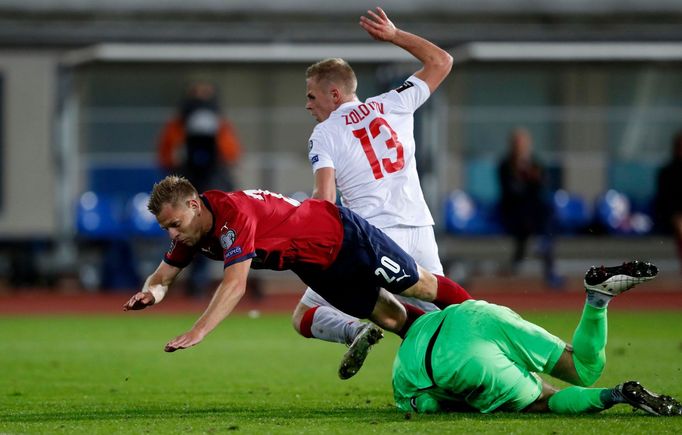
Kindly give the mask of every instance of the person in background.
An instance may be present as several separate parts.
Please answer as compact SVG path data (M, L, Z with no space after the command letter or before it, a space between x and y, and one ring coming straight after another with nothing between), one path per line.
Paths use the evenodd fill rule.
M674 136L672 146L672 155L670 161L659 170L657 178L656 207L656 216L657 224L662 231L673 234L675 240L680 269L682 273L682 129Z
M218 102L216 88L213 84L205 81L199 81L190 84L183 99L180 103L177 112L163 127L158 142L158 157L160 166L164 169L167 175L175 174L187 177L201 191L214 188L231 191L235 189L233 170L239 159L241 152L241 146L235 131L228 119L221 114ZM201 256L192 266L187 280L186 295L199 297L209 282L208 264Z
M500 206L500 213L503 225L515 242L511 262L511 273L516 274L526 254L527 243L530 236L534 234L541 235L538 253L542 256L544 279L550 288L562 288L564 280L555 271L554 247L552 230L553 218L553 210L548 198L546 174L544 168L533 155L531 134L525 129L517 128L512 131L509 138L509 149L498 168L498 179L501 193Z
M163 126L158 143L158 154L160 166L170 173L182 175L191 180L201 192L213 187L230 191L236 189L232 171L239 159L241 152L241 145L231 124L220 112L215 86L207 82L195 82L189 86L176 114Z

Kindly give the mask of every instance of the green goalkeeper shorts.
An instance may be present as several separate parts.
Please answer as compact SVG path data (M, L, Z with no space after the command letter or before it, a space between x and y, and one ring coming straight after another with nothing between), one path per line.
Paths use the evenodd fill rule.
M431 399L462 402L485 413L497 410L514 411L523 410L538 398L542 390L542 382L534 372L550 372L567 345L560 339L538 326L523 319L511 309L481 301L470 300L458 305L451 306L439 313L432 313L422 316L410 329L398 353L394 367L394 385L396 398L408 399L414 408L415 403L432 401L417 397L426 393ZM414 382L416 374L424 374L425 344L432 337L435 329L433 325L442 321L442 326L433 346L431 357L433 378L436 387L425 389L422 381ZM412 371L408 376L400 371Z

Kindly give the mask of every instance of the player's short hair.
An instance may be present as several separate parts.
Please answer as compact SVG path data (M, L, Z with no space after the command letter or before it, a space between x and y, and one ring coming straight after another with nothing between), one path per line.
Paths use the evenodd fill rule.
M176 175L169 175L159 182L154 184L148 203L147 207L150 212L156 216L160 213L164 204L176 205L187 198L198 195L198 192L188 179L184 177Z
M326 81L334 84L338 86L344 94L350 95L355 94L357 87L357 78L351 66L344 60L340 58L329 58L317 62L306 69L306 79L314 79L318 81Z

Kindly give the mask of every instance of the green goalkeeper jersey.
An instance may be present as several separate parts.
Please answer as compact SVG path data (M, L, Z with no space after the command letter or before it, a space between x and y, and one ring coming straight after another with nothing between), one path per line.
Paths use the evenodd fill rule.
M515 411L522 410L536 400L541 391L542 383L535 373L551 371L566 346L564 342L538 326L526 321L510 309L482 301L470 300L458 305L451 306L442 311L429 313L420 317L409 330L395 358L393 369L394 398L399 409L404 411L431 412L474 409L485 413L500 409Z

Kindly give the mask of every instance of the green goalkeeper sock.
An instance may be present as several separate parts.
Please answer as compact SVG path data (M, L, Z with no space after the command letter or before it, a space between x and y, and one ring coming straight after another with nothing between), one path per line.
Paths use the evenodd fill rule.
M604 367L606 358L605 353L605 349L607 341L607 308L597 308L589 304L585 304L582 316L573 336L573 360L575 367L583 386L590 386L600 377Z
M602 399L603 397L610 396L611 390L603 388L588 388L572 386L558 392L551 396L548 402L549 409L554 413L559 414L577 414L593 412L597 412L605 409L610 406L605 405Z

